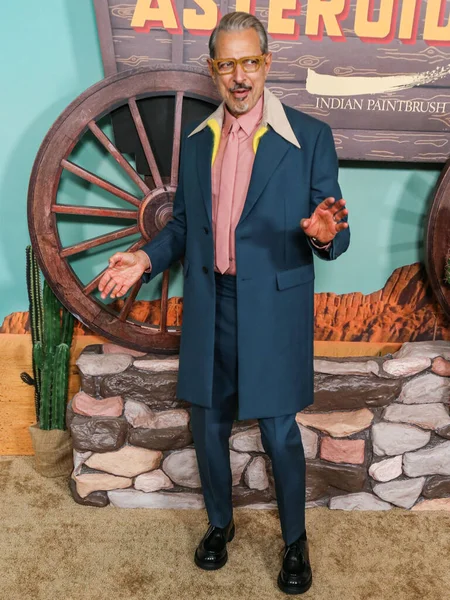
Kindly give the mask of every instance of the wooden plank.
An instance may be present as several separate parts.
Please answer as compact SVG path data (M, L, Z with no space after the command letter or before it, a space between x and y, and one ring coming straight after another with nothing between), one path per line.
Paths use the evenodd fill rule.
M94 5L96 16L97 26L104 69L105 76L116 74L117 70L114 47L112 36L112 31L107 0L94 0Z
M0 350L2 357L0 364L0 455L33 455L33 451L28 426L36 422L34 402L34 388L25 384L20 377L20 372L28 372L32 377L31 340L31 334L0 334ZM80 389L80 378L75 363L83 348L90 344L105 343L109 341L100 336L74 336L70 360L69 399Z
M384 161L382 162L400 162L445 163L450 153L450 137L448 133L408 132L373 130L356 130L334 129L333 134L339 158L345 160Z
M122 30L113 29L113 37L118 71L121 72L128 69L138 67L145 67L153 64L168 63L172 62L172 36L167 31L158 29L152 30L147 34L140 34L130 30L126 32Z

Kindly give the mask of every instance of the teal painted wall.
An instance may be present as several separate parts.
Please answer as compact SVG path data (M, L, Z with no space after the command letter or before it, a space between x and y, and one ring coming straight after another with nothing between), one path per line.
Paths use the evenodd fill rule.
M0 308L0 325L7 314L28 309L25 275L25 248L29 241L26 215L28 182L33 162L42 139L61 111L80 93L103 77L103 73L92 0L47 0L37 6L33 0L23 0L15 3L7 3L2 12L3 22L12 26L3 28L0 45L1 56L11 58L3 62L3 80L8 83L0 98L2 144L0 148ZM316 291L343 293L358 291L368 294L382 287L394 269L423 259L423 229L429 204L440 170L439 166L398 166L375 163L348 163L341 166L340 183L349 208L352 239L350 249L335 263L316 262ZM113 225L76 224L65 223L60 229L64 244L81 240L114 229ZM85 148L79 157L81 161L100 174L112 174L103 154L92 148ZM79 269L87 279L98 268L104 268L109 254L120 248L120 244L90 259L79 259ZM62 198L65 202L75 190L68 179ZM85 204L98 204L88 188L84 200ZM170 292L176 295L182 289L179 276ZM116 172L114 181L125 186ZM121 202L115 206L126 207Z

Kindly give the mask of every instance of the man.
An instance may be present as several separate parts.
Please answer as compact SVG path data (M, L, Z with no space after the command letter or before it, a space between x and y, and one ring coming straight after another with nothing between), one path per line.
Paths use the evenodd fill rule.
M348 213L337 182L338 164L330 126L282 104L264 85L272 63L265 31L259 20L245 12L225 15L210 37L209 71L224 102L206 121L187 128L182 138L179 182L171 221L155 238L136 253L115 253L98 286L103 296L120 297L142 276L147 282L184 256L184 303L177 396L192 403L191 424L209 526L195 553L195 564L204 569L218 569L227 562L227 543L233 539L235 528L232 511L232 479L230 469L229 438L234 419L258 419L264 448L271 459L285 550L277 585L286 593L303 593L311 586L312 577L305 526L305 460L300 431L295 420L296 413L313 402L313 353L314 253L322 259L333 260L346 250L349 244Z

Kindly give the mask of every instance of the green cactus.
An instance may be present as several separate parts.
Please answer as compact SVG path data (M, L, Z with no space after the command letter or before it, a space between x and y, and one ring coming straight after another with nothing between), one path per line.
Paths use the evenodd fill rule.
M30 304L30 315L33 349L33 368L34 380L26 373L21 374L22 379L35 387L36 417L41 429L65 429L65 415L68 387L70 348L73 339L74 317L59 301L45 280L42 294L40 287L39 269L32 248L27 246L27 282Z

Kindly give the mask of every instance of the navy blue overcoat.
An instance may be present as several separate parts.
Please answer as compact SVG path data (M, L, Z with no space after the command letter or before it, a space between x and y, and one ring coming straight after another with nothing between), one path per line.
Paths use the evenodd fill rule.
M282 105L301 148L296 147L270 128L260 139L244 209L236 230L236 241L239 419L274 417L297 412L313 403L314 253L324 260L334 260L347 249L350 237L349 228L337 233L328 252L315 249L299 225L301 219L310 216L318 204L329 196L342 198L338 180L338 162L331 130L328 125L299 111ZM215 316L214 256L212 230L211 163L213 148L213 134L209 126L188 138L198 122L184 132L181 146L179 183L174 202L173 218L156 237L142 248L152 260L152 273L142 275L146 283L184 256L184 299L177 398L209 408L212 398Z

